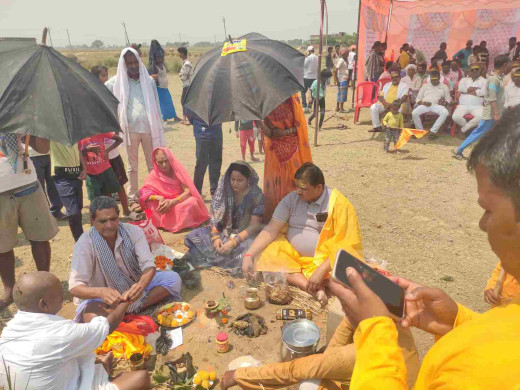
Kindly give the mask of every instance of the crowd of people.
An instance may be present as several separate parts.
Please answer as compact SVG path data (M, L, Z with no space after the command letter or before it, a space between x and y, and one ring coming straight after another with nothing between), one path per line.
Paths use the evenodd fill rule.
M405 44L396 63L388 61L384 75L381 54L385 44L376 44L366 62L367 80L390 76L371 110L374 131L386 130L385 149L396 142L406 114L411 115L417 128L422 128L422 114L434 113L438 116L430 132L435 135L450 114L446 106L455 98L460 102L452 116L463 123L463 133L474 130L454 154L459 159L467 146L479 140L468 161L468 169L476 174L480 205L485 211L479 224L500 260L484 292L485 301L497 307L482 315L458 304L441 291L395 277L391 279L406 291L406 317L395 320L379 297L369 289L355 270L347 269L351 290L329 279L339 249L344 249L363 260L361 228L353 205L338 189L327 185L323 171L312 162L307 125L305 113L313 105L325 108L325 91L332 77L338 88L338 111L342 110L355 64L355 49L329 48L325 69L318 72L315 50L309 46L304 69L305 92L287 98L262 121L238 121L236 131L241 140L242 160L231 163L222 177L222 124L209 126L188 108L178 119L169 93L162 46L155 40L151 43L148 69L142 61L138 46L122 49L115 76L108 79L107 69L99 65L91 70L119 100L118 113L122 134L108 133L88 137L72 147L30 136L34 162L28 171L21 170L25 138L14 134L1 134L0 175L3 184L0 194L0 274L4 287L0 310L14 302L19 310L0 336L0 353L5 363L0 368L0 385L6 385L6 366L16 377L16 387L32 389L150 389L150 378L144 370L125 374L110 381L110 356L97 360L93 352L129 313L149 315L166 302L181 300L182 276L173 271L156 271L155 260L141 227L120 221L119 199L124 216L134 220L149 218L155 226L171 233L193 228L185 237L186 259L197 269L216 266L253 280L262 272L284 272L288 283L308 293L324 307L332 294L339 299L346 315L324 353L295 360L225 372L221 383L224 390L236 384L247 389L278 388L304 382L313 389L351 384L355 388L431 388L451 385L457 388L513 388L518 382L519 341L515 329L520 324L519 299L520 261L520 170L517 159L520 148L520 109L512 109L520 100L520 68L515 68L506 87L504 80L518 47L510 42L510 53L493 58L494 72L481 71L489 56L470 64L471 42L448 64L445 43L435 55L429 70L423 61L413 64L423 53ZM68 219L74 241L68 287L77 307L74 322L58 316L64 298L60 281L49 272L51 259L50 241L58 232L58 219ZM196 163L193 179L166 145L163 121L170 119L191 123L196 141ZM30 243L37 270L15 281L14 256L19 226ZM420 365L410 326L418 327L440 338ZM252 159L254 143L258 138L265 153L263 185L255 169L244 161L248 142ZM180 75L185 97L194 73L186 48L177 49L183 63ZM82 231L83 181L90 201L90 229ZM141 186L138 175L139 144L142 148L149 173ZM209 173L211 201L209 211L201 195L206 169ZM118 148L126 146L129 179ZM500 120L504 107L512 108ZM485 53L481 42L477 54ZM465 117L481 115L478 121Z
M405 126L423 130L425 120L434 120L429 132L429 140L435 140L443 126L455 126L460 128L460 137L463 141L459 147L452 152L454 158L461 160L466 159L463 153L466 148L477 141L495 125L505 109L512 109L520 102L517 98L520 94L518 75L520 75L520 46L516 41L516 37L512 37L503 53L491 60L486 41L474 46L471 40L467 41L466 46L455 53L450 61L448 56L446 43L441 43L439 49L428 63L423 53L407 43L403 44L397 59L386 57L386 44L376 40L365 62L365 81L377 84L380 92L377 101L370 108L373 128L370 132L387 132L389 127L381 123L382 117L388 113L394 105L399 105L404 118L401 129ZM385 142L385 151L391 152Z

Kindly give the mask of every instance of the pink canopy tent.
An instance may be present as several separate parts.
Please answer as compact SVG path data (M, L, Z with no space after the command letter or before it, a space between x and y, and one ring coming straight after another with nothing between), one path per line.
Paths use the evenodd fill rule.
M372 46L375 41L387 41L388 47L386 54L387 58L391 58L393 51L395 60L399 55L399 49L403 43L407 42L424 53L428 61L439 48L440 42L446 42L448 47L447 52L450 58L459 50L464 47L467 40L472 39L476 45L483 40L487 41L487 47L492 58L505 52L508 45L508 39L513 36L518 36L520 25L520 0L360 0L359 36L358 53L358 80L364 80L364 70L365 60Z

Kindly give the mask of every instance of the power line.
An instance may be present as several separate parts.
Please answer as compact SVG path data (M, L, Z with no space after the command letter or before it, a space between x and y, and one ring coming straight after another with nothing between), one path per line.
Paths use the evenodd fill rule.
M129 47L130 45L129 37L128 36L126 26L124 21L123 20L122 24L124 28L125 38L126 42L126 46Z
M67 34L68 38L69 44L70 49L72 49L72 46L69 33L68 29L66 29Z
M227 33L226 24L225 17L222 17L223 24L224 28L224 42L226 42L228 38L227 37Z

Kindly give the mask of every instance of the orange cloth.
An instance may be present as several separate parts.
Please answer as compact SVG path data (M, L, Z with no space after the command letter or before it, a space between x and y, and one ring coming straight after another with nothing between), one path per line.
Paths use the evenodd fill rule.
M294 179L294 173L304 162L312 162L312 158L308 138L307 122L298 96L294 95L282 103L269 114L264 121L268 127L280 129L296 128L296 134L271 139L265 136L265 150L264 183L263 189L264 195L264 220L269 221L278 203L290 192L295 190Z
M502 303L507 303L515 298L520 298L520 283L511 275L506 273L504 280L502 284L501 292L500 296L502 300ZM502 263L498 262L496 267L493 271L491 276L486 285L485 290L494 289L496 285L498 277L502 268L501 264Z
M400 138L395 146L395 149L398 149L402 147L407 143L408 143L411 136L414 135L417 139L421 138L429 132L426 130L422 130L407 128L403 128L401 132Z

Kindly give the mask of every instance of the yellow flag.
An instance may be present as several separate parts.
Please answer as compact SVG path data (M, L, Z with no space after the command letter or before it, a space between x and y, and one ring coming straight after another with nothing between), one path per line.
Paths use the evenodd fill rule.
M422 130L407 128L403 128L401 132L400 137L395 147L397 149L399 149L407 143L409 142L411 136L413 135L417 138L421 138L429 132L426 130Z

